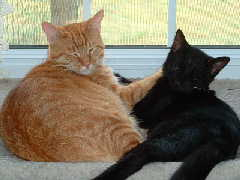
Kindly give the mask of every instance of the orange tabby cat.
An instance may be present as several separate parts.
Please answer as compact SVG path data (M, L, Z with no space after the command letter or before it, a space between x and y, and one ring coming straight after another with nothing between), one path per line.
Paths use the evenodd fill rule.
M121 86L117 81L110 68L103 64L104 50L104 45L100 35L100 31L101 21L103 17L103 9L89 20L81 23L77 23L64 26L58 26L48 23L43 23L42 25L48 39L49 45L49 52L48 59L42 64L37 66L31 70L15 89L13 89L5 100L1 110L1 135L7 147L18 156L24 159L36 161L116 161L127 151L134 147L141 142L141 136L137 130L134 119L129 114L131 107L144 97L149 89L154 85L156 81L161 75L160 71L149 77L143 80L135 82L128 86Z

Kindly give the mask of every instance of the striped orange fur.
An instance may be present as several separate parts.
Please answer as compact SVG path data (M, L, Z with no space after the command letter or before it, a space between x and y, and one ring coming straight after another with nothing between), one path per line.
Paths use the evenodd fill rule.
M20 83L19 85L10 92L5 100L1 110L0 127L2 137L7 147L15 154L24 159L34 161L60 161L64 162L85 161L116 161L127 151L134 147L141 142L142 138L138 131L134 118L129 115L132 106L144 97L148 90L152 88L156 81L161 75L161 71L143 80L135 82L128 86L121 86L113 74L111 69L103 64L104 50L104 45L100 35L100 27L103 16L103 11L99 11L96 15L87 21L80 23L71 24L64 26L58 26L48 23L43 23L43 29L47 36L49 44L49 54L46 61L32 69Z

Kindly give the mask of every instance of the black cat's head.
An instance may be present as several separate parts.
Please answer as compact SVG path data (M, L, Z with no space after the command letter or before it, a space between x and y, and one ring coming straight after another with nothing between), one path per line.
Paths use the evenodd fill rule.
M165 77L167 78L172 89L183 92L191 92L195 89L207 90L209 89L209 85L214 79L217 74L227 65L230 60L230 57L219 57L215 58L208 55L199 49L188 44L182 31L178 30L175 37L173 44L166 60L163 66L163 72Z

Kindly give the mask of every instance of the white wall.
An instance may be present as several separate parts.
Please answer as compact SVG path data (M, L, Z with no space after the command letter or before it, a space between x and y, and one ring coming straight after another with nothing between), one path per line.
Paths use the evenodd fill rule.
M160 68L166 57L170 49L106 49L105 52L106 63L114 69L114 71L118 72L125 76L130 77L143 77L149 75L154 72L159 68ZM47 49L9 49L11 50L1 52L4 58L3 62L0 63L0 69L4 69L5 73L4 78L21 78L34 66L39 64L44 61L47 56ZM215 57L220 56L229 56L231 59L230 63L225 68L218 76L219 79L226 78L236 79L240 79L240 49L202 49L208 54Z

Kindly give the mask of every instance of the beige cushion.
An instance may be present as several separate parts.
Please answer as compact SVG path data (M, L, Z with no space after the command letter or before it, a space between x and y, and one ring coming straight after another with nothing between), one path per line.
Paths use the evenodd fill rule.
M9 152L0 140L0 179L3 180L72 180L88 180L94 177L100 173L109 166L112 164L110 163L89 163L85 162L79 163L53 163L31 162L22 160L16 157ZM175 171L178 166L182 163L172 162L163 163L161 162L147 164L139 171L127 179L132 180L168 180ZM221 80L213 83L212 87L216 89L217 87L217 92L218 96L225 100L237 111L238 115L240 115L240 81L228 80ZM219 163L211 172L206 180L240 180L240 159L235 159L224 162ZM0 80L0 104L7 93L19 80ZM240 156L240 150L239 152L239 158Z

